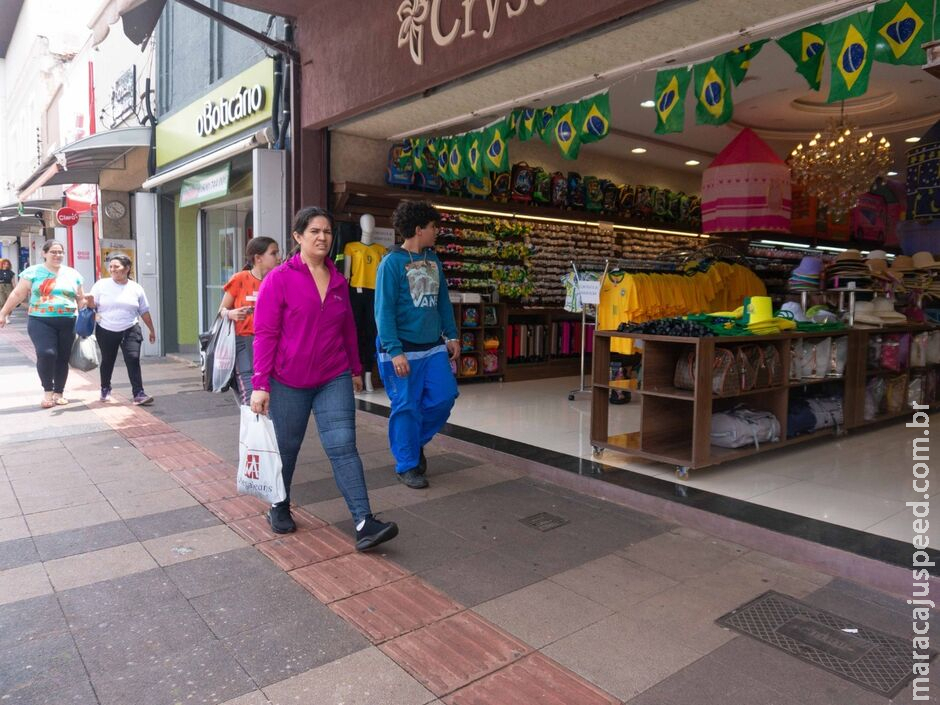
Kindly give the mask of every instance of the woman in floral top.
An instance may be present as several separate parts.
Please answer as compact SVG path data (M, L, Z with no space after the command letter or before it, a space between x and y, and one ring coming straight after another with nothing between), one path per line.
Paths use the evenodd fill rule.
M75 337L74 328L78 309L84 305L83 280L78 271L63 264L65 252L63 244L55 240L47 240L42 247L44 263L27 268L19 275L19 282L0 310L0 329L7 324L11 310L29 297L27 331L35 347L37 358L37 370L45 393L40 406L47 408L70 403L63 396L69 370L69 358Z

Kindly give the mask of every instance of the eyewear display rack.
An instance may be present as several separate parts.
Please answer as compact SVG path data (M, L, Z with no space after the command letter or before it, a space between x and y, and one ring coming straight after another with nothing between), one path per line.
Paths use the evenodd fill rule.
M898 413L882 414L870 420L864 420L866 382L869 377L882 372L867 370L868 336L874 333L915 333L934 330L934 327L911 324L866 330L849 328L839 331L803 333L793 332L774 335L695 338L601 331L595 332L592 387L591 442L595 455L606 449L674 465L678 477L686 478L690 470L703 468L827 436L832 437L845 431L912 412L906 407ZM712 375L716 347L733 349L755 343L775 345L779 351L785 378L781 384L723 396L713 394ZM711 413L730 409L739 403L772 412L780 423L780 441L728 449L710 444ZM787 438L787 413L792 391L810 385L828 384L842 390L844 426ZM848 336L848 350L844 376L789 380L791 340L799 339L835 337ZM610 345L613 338L632 338L643 346L643 373L639 388L633 388L634 381L609 381ZM640 431L619 433L609 430L609 394L611 389L628 390L640 396ZM696 356L693 391L674 387L676 363L691 350Z

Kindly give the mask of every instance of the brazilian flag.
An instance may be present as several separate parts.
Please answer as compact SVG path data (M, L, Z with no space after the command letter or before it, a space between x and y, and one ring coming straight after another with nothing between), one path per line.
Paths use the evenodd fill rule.
M483 131L475 131L467 134L464 139L466 176L481 178L487 175L488 170L485 168L483 153Z
M484 171L502 172L507 171L509 162L507 144L507 120L503 119L491 125L483 130L483 138L482 142Z
M750 66L750 62L757 55L768 40L765 39L749 43L735 49L728 53L728 60L729 70L734 86L739 85L744 79Z
M921 45L931 39L931 18L933 14L933 0L891 0L876 5L873 14L873 57L875 61L892 64L916 65L920 66L926 63L926 54Z
M437 158L438 172L442 179L449 180L455 178L452 174L450 166L450 157L451 143L453 138L449 137L445 137L438 140L438 154Z
M442 146L442 138L428 138L425 144L427 152L427 164L429 168L433 164L439 168L438 159Z
M657 73L654 95L655 107L657 118L656 133L663 134L683 132L684 124L684 101L691 74L686 68L664 70Z
M522 109L518 123L516 135L520 141L527 141L536 135L536 109L527 107Z
M424 138L410 138L414 172L419 173L425 173L428 166L426 156L426 146L427 140Z
M827 38L831 67L830 92L827 101L829 103L861 96L867 91L872 61L872 13L863 11L851 16L834 22L826 26Z
M398 169L408 169L413 167L413 147L411 139L407 139L407 138L402 141L397 164Z
M545 144L550 145L554 140L552 128L556 109L556 106L548 106L538 110L536 114L536 130Z
M568 103L561 106L556 106L551 131L555 141L561 150L563 156L567 159L577 159L581 142L581 136L578 125L578 103Z
M580 142L584 144L599 141L609 134L611 114L610 110L609 93L605 90L603 93L581 100L577 105L576 121Z
M693 66L694 81L696 101L696 124L704 124L719 125L728 122L733 115L733 104L730 89L730 79L728 67L727 54L716 57L709 62Z
M466 160L466 135L460 135L451 138L449 149L448 165L449 171L449 180L461 179L467 175Z
M826 33L822 24L816 24L785 36L777 41L778 45L793 59L796 65L796 71L805 78L810 88L818 91L820 87L823 67L823 57L826 46Z
M507 122L507 139L517 135L518 126L522 115L522 109L521 108L512 111L508 117Z

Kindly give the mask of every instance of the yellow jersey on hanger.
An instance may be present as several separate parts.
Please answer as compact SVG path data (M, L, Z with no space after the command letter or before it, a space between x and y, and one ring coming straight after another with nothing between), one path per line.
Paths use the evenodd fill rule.
M376 243L367 246L361 242L356 241L346 244L343 253L350 263L350 273L349 286L353 288L360 288L375 289L377 270L380 261L387 251L385 247Z

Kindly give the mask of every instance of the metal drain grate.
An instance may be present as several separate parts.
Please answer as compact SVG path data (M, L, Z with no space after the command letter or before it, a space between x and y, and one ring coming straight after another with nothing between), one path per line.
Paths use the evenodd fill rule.
M519 520L524 524L543 532L549 531L569 523L568 520L553 514L545 512L536 514Z
M912 677L910 643L835 614L815 608L794 598L772 591L768 592L716 620L721 625L770 645L802 660L846 679L861 687L890 698L897 694Z

